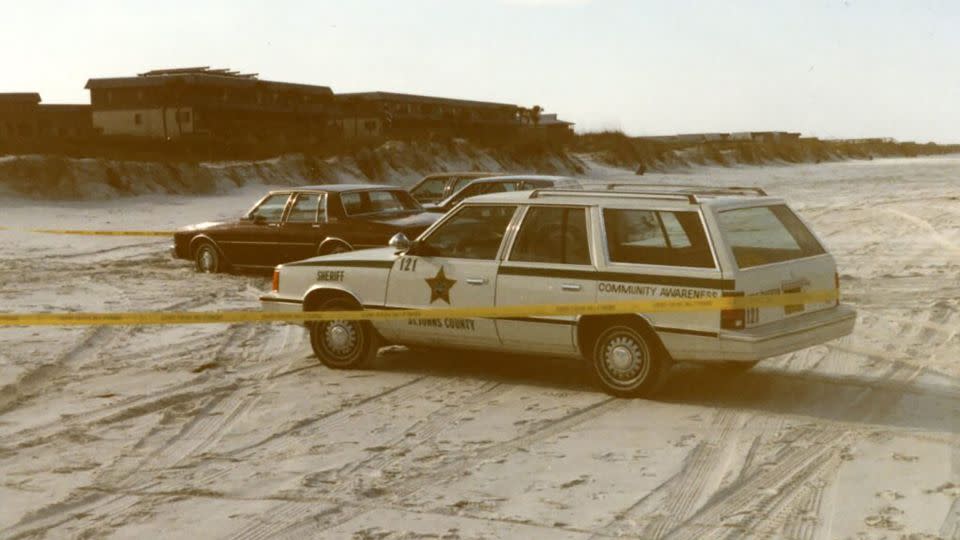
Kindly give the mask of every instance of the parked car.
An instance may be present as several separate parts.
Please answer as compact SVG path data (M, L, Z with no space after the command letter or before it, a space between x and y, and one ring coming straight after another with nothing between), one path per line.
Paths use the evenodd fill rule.
M591 365L601 388L615 396L644 396L654 392L673 361L693 361L736 369L747 369L760 360L817 345L852 333L856 310L840 302L836 262L813 232L783 200L757 190L659 186L653 190L613 187L576 193L551 189L486 195L466 200L411 243L403 234L393 238L388 248L326 256L279 266L275 271L273 291L260 299L265 310L304 311L367 309L428 309L432 307L477 307L679 299L824 291L836 296L796 305L687 312L655 312L620 315L558 315L502 318L464 318L318 322L308 325L314 353L331 368L355 368L370 360L382 344L472 349L582 358Z
M445 213L449 211L460 202L470 197L493 193L517 191L524 191L533 189L553 187L559 189L582 189L581 184L576 179L557 176L529 175L511 175L505 176L480 178L471 181L445 199L434 204L424 204L425 209L431 212Z
M483 172L450 172L433 174L426 176L408 190L420 204L431 203L436 203L450 196L472 180L479 178L498 176L505 173Z
M416 237L437 219L438 215L426 212L405 190L394 186L330 184L271 191L242 217L233 221L203 223L182 228L174 234L173 257L194 261L198 272L217 272L232 268L270 268L282 263L321 255L386 245L391 237L399 232Z

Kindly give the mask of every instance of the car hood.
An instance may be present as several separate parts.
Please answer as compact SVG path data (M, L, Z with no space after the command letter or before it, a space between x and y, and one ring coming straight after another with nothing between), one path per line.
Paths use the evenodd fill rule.
M387 214L376 216L376 215L367 217L367 221L379 223L392 226L398 229L423 229L430 226L439 219L440 215L435 213L427 212L418 212L411 214Z
M205 222L186 226L177 229L177 232L196 232L205 231L228 228L236 225L237 221L213 221L209 222Z
M341 253L319 256L282 265L283 266L316 266L323 263L328 263L332 266L336 266L339 264L350 263L355 266L358 263L370 263L379 267L376 263L391 263L396 260L399 253L395 248L389 247L363 249Z

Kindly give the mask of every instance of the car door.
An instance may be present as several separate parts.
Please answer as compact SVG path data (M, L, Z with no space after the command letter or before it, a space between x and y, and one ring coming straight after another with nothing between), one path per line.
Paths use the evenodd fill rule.
M273 193L264 198L237 226L233 232L218 242L231 264L243 266L275 266L281 258L282 249L280 227L291 193Z
M473 307L492 307L495 301L495 289L500 252L507 229L516 211L516 205L470 205L459 208L425 238L416 242L411 250L396 261L390 273L385 304L392 308ZM494 320L473 318L447 318L438 320L416 319L391 322L383 332L401 343L417 343L433 345L498 348L500 344Z
M592 303L597 299L596 269L592 262L589 237L590 224L587 207L531 206L525 212L516 237L505 261L501 264L497 281L496 306L549 304ZM499 335L503 345L532 352L570 354L577 352L575 333L577 319L574 315L509 318L496 320Z
M321 234L322 223L321 218L321 209L324 208L325 194L317 192L302 192L295 194L285 218L280 227L281 256L278 264L286 262L305 259L316 255L318 244L322 241Z

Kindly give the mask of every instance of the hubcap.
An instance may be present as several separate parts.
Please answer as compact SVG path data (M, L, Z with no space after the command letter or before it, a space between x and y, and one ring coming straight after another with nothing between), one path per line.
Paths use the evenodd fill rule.
M203 249L200 258L200 262L201 270L205 272L211 272L213 268L214 264L214 257L209 249Z
M357 341L357 334L356 330L351 322L338 320L328 323L324 333L324 339L329 350L339 356L346 356L351 352Z
M648 369L648 356L646 347L633 337L621 334L614 337L607 342L603 350L603 362L605 370L616 383L626 385L634 384L643 380Z

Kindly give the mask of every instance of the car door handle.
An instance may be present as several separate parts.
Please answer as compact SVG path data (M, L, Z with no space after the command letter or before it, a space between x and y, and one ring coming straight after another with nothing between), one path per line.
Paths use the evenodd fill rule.
M580 291L582 286L578 284L574 284L566 283L561 285L561 289L565 291Z
M483 285L487 283L487 279L485 278L467 278L466 281L468 284L475 285Z

